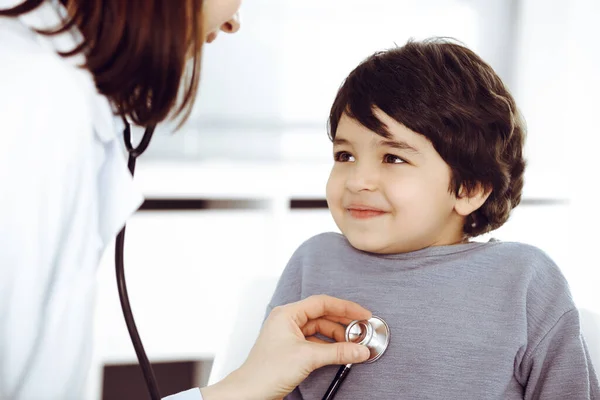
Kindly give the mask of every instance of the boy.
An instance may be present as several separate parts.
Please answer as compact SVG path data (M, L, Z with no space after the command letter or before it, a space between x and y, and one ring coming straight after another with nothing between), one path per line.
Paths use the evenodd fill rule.
M376 363L356 365L336 396L340 399L541 399L579 400L599 398L599 386L579 327L579 317L567 284L556 265L540 250L523 244L498 242L478 243L469 240L504 225L514 207L520 203L525 163L522 154L525 130L513 98L490 66L464 46L441 40L429 40L374 54L358 66L348 77L338 92L330 113L329 130L335 161L327 186L327 203L341 234L327 233L310 238L295 252L283 274L268 309L321 293L356 301L387 321L392 338L386 353ZM287 398L292 399L322 399L338 367L327 367L316 371Z

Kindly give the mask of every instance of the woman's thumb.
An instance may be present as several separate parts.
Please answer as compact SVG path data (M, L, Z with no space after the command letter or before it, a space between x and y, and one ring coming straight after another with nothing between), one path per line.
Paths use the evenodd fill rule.
M320 368L326 365L331 365L335 364L340 365L358 363L366 361L370 355L369 349L365 346L347 342L337 342L339 343L315 344L314 349L317 353L314 359L317 363L316 368Z

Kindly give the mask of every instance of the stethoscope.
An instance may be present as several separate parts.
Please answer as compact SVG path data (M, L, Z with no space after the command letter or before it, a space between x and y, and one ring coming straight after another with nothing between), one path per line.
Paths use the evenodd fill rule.
M119 295L122 309L127 328L140 366L145 380L148 391L152 400L161 400L160 393L153 369L149 361L144 348L135 323L129 300L127 290L124 272L124 245L126 225L122 229L116 238L115 259L116 276ZM155 124L147 127L140 143L137 147L133 147L131 141L131 127L127 120L123 118L125 128L123 133L125 144L128 154L128 169L133 177L135 172L136 159L147 149L155 129Z
M370 352L370 357L363 363L372 363L376 361L385 353L390 341L390 329L387 323L380 317L374 316L368 320L357 320L353 321L346 327L344 340L366 346ZM329 400L333 399L350 372L353 364L347 364L340 367L323 397L322 400Z
M115 265L118 290L122 309L127 328L149 393L152 400L161 400L158 384L152 367L148 359L135 323L128 296L124 271L124 245L126 226L125 224L116 239L115 258ZM374 316L368 320L354 320L346 327L344 340L366 346L370 351L370 357L364 363L371 363L377 361L384 353L388 346L390 339L390 329L386 322L381 318ZM123 119L125 125L124 134L125 147L128 153L128 168L133 178L135 172L136 160L147 148L155 130L155 124L147 127L140 143L137 147L133 147L131 140L131 127L127 120ZM352 363L340 367L322 400L329 400L333 399L352 368Z

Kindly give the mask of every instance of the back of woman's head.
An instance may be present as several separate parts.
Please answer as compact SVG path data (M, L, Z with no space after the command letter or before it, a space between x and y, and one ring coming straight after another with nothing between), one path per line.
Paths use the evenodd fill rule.
M75 27L82 33L83 40L77 47L61 55L67 57L82 52L86 57L86 67L93 75L98 91L109 99L118 113L131 119L134 123L144 126L160 122L170 117L177 118L182 122L189 116L198 88L202 47L205 35L202 17L203 0L150 0L138 1L116 0L61 0L69 15L62 25L52 31L40 32L49 35L63 32ZM26 0L14 8L0 11L0 16L17 16L33 11L46 0Z

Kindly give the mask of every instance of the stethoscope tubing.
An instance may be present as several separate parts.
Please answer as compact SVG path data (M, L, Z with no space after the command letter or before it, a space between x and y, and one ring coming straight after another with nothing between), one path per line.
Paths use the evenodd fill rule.
M129 334L151 399L156 400L161 400L159 388L152 366L148 358L136 326L128 295L124 270L124 248L126 225L124 225L117 237L115 251L115 270L119 296L124 317ZM125 125L124 138L126 148L129 154L128 161L128 168L133 178L135 173L136 159L139 156L145 151L149 144L155 129L154 125L147 127L140 143L137 147L133 147L131 141L131 130L130 125L126 119L123 119Z
M337 372L329 387L321 400L333 400L338 390L351 371L352 364L347 364L340 367Z

